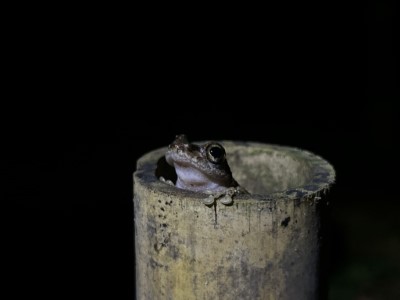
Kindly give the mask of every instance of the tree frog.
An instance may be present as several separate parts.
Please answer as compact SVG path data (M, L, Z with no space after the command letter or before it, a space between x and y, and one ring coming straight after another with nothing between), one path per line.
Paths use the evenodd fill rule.
M174 167L177 175L177 180L175 186L182 189L209 194L207 198L202 201L207 205L212 205L218 198L222 204L228 205L233 202L232 197L237 194L248 193L244 188L239 185L237 181L233 178L232 173L227 161L224 147L219 143L213 141L200 145L189 143L186 135L182 134L176 136L174 141L170 144L165 154L165 158L168 164ZM170 180L168 184L173 184ZM160 179L166 182L162 177Z

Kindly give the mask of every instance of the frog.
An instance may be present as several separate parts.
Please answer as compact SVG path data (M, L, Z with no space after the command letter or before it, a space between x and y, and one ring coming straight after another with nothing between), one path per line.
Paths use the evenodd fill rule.
M169 145L165 154L165 160L170 166L174 167L177 175L177 179L175 185L172 181L161 178L159 179L178 188L196 192L200 192L208 195L202 202L207 205L213 205L217 199L224 205L229 205L233 203L233 196L240 194L248 194L247 190L241 186L234 178L226 157L226 152L221 143L215 141L211 141L201 144L189 143L187 136L184 134L175 135L174 141Z

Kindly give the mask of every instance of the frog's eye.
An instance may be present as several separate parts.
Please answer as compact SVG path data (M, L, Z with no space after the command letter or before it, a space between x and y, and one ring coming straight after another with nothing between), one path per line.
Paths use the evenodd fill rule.
M215 163L220 163L224 161L225 159L225 149L219 144L211 144L207 146L206 151L207 157L210 162Z

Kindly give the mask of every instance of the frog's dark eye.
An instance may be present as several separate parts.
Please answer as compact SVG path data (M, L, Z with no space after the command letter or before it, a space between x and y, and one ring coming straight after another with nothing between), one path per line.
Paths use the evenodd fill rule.
M211 144L207 146L206 151L207 157L210 162L215 163L220 163L224 161L225 159L225 149L219 144Z

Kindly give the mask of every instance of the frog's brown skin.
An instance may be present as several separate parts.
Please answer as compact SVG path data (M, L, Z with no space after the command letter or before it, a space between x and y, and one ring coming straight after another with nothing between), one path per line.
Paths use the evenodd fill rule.
M167 163L174 167L177 174L177 180L175 186L182 189L211 194L205 201L206 204L211 204L217 199L222 197L221 202L227 204L232 202L231 197L236 194L246 192L234 179L226 158L225 150L222 145L216 142L208 142L202 145L193 144L189 143L186 135L177 135L174 141L169 145L165 156Z

